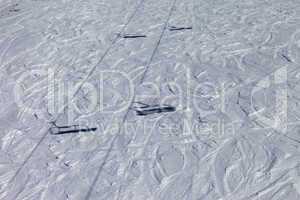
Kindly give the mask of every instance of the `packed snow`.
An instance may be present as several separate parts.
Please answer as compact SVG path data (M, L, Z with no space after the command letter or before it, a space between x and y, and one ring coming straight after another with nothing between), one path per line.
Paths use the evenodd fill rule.
M0 199L7 200L296 200L300 198L300 83L300 1L296 0L53 0L1 0L0 8Z

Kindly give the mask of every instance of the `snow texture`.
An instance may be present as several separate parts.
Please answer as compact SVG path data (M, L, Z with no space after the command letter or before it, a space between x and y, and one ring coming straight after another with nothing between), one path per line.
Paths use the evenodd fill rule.
M11 0L0 0L0 200L295 200L300 199L300 84L300 0L294 0Z

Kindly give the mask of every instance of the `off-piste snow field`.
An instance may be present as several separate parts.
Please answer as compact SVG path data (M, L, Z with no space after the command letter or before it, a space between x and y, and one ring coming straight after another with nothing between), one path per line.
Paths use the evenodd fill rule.
M0 0L0 200L300 200L300 0L10 0Z

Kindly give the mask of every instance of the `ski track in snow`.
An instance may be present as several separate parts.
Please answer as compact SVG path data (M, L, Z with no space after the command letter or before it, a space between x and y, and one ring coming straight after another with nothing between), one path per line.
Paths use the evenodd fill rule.
M299 125L300 35L300 3L296 0L255 0L251 1L223 0L99 0L72 1L68 0L33 0L15 1L2 0L0 4L0 192L0 200L39 200L43 199L72 200L142 200L300 200L300 129ZM55 126L64 128L68 134L54 135L49 130ZM87 132L72 133L72 129L79 126Z

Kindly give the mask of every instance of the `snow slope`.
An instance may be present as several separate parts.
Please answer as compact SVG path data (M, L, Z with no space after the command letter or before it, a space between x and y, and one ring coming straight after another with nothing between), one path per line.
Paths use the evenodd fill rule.
M298 122L299 116L300 44L300 3L296 0L159 0L76 0L32 0L14 1L2 0L0 6L0 199L7 200L102 200L253 200L300 200L300 128Z

